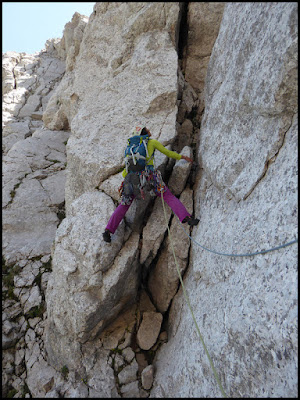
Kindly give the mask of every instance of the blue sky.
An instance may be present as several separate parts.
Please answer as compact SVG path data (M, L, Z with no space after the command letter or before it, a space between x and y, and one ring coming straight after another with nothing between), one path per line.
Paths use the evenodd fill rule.
M62 37L63 31L65 24L71 21L73 15L76 11L89 17L93 10L94 2L2 2L2 53L9 51L24 52L28 54L32 54L40 51L45 48L45 42L49 39Z

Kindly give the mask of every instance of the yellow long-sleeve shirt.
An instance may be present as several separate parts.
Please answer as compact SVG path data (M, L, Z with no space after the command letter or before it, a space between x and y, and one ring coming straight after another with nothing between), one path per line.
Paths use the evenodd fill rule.
M147 157L146 162L146 164L154 166L154 161L151 157L156 149L167 156L174 159L179 160L183 157L182 156L176 152L169 150L165 147L158 141L154 139L149 139L147 147L149 157ZM126 169L126 168L122 171L122 176L125 178L127 174Z

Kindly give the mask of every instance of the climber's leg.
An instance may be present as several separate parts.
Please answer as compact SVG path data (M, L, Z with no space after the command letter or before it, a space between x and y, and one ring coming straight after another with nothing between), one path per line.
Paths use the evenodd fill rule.
M177 216L181 222L187 217L191 217L189 213L179 199L171 193L171 192L167 187L167 189L163 194L163 198L164 200L169 206L172 210ZM161 197L161 194L158 194L159 197Z
M124 217L129 208L132 203L132 201L129 205L125 205L119 204L119 206L117 207L112 215L109 220L107 225L105 229L109 231L110 233L114 234L117 228Z

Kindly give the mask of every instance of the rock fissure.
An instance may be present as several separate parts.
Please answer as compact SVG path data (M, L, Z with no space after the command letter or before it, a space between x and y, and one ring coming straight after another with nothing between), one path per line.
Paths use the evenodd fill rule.
M285 132L282 134L282 138L278 146L277 150L275 150L274 155L265 162L264 168L262 173L253 186L249 191L244 197L243 200L245 201L252 193L255 189L261 182L266 176L268 172L268 170L271 164L275 163L276 159L284 145L285 139L287 133L291 127L293 118L291 118L289 125Z
M3 55L3 149L4 157L3 258L5 262L3 318L3 395L42 397L154 397L219 396L204 357L194 357L200 350L191 331L192 322L183 299L160 198L134 203L108 245L102 241L102 232L119 200L117 189L122 181L120 160L127 134L138 118L170 149L193 158L200 166L169 160L158 154L156 162L168 187L200 222L191 235L199 242L209 231L214 242L228 246L247 231L250 244L259 236L272 243L296 231L296 116L291 120L289 112L295 109L296 19L296 6L292 4L263 4L185 3L148 3L146 7L133 3L96 3L90 20L76 13L66 27L62 39L48 40L45 51L33 56L14 53ZM166 205L167 217L179 266L196 318L201 321L224 370L221 380L228 395L293 397L296 392L295 285L296 264L292 246L280 253L257 258L257 265L253 269L247 260L240 260L239 268L233 267L230 259L222 260L197 250L181 230L178 220ZM242 153L252 155L243 159L243 165L254 168L259 179L247 194L247 201L236 203L225 200L223 190L228 181L235 182L236 158ZM238 148L233 127L237 127L249 148ZM280 354L281 360L273 363L268 351ZM256 162L256 157L262 154L262 145L271 152ZM254 107L246 107L239 94L239 88L245 92L244 99ZM228 214L235 220L236 232L232 232ZM252 357L253 337L259 358ZM240 383L249 380L249 370L254 371L247 386ZM261 163L265 168L261 174L256 172ZM275 125L282 118L284 126ZM51 268L44 267L51 259ZM249 325L254 334L249 337Z
M17 82L15 70L15 66L12 70L13 78L13 89L17 89ZM16 65L18 65L18 62L16 62Z
M177 43L178 49L177 49L179 61L183 59L185 56L185 52L187 44L188 38L188 12L189 2L184 2L180 4L180 12L179 21L180 19L179 28L178 41Z

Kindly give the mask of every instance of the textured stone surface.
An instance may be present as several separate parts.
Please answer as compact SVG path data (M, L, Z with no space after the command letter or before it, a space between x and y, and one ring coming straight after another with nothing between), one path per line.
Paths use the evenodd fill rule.
M134 300L137 289L137 271L136 256L139 239L138 235L133 234L122 249L124 226L124 222L109 246L101 237L106 222L114 207L110 198L103 193L96 192L83 195L72 203L69 215L62 223L57 232L54 248L53 263L53 273L48 283L47 296L47 310L49 321L47 329L47 347L50 358L55 365L65 359L65 364L69 353L68 344L69 338L73 337L77 341L84 342L100 333L109 322L113 321L126 305ZM70 288L58 301L57 296L66 287ZM70 367L76 365L75 353L69 363ZM57 334L61 335L61 342L57 343L55 338ZM62 347L63 338L67 338L67 343Z
M97 3L88 25L85 30L80 51L76 61L76 69L70 79L73 84L72 89L68 88L68 95L75 99L74 104L66 107L73 107L76 112L65 113L68 118L73 134L68 143L68 163L70 167L66 187L66 207L77 197L86 191L90 190L119 170L123 163L124 143L132 127L138 123L148 124L154 138L159 139L166 145L172 142L175 136L177 84L177 55L174 46L176 25L178 18L179 7L177 3ZM67 102L64 90L60 90L62 107Z
M154 373L154 369L153 365L150 365L145 368L144 369L141 374L142 384L143 388L147 390L151 389L152 383L153 385Z
M45 128L42 119L46 107L65 71L65 62L66 54L57 50L61 49L61 39L53 39L46 42L46 49L31 55L23 53L9 52L3 55L2 73L3 77L2 118L3 184L2 188L3 212L3 271L4 283L2 287L4 299L3 310L8 311L3 314L4 327L3 346L4 347L2 381L4 385L2 395L7 396L12 387L16 392L15 397L44 397L59 397L66 389L61 374L53 369L47 362L42 336L44 332L45 290L51 272L51 261L50 254L57 227L64 216L66 155L65 148L70 132L62 130L58 132ZM76 393L80 396L82 388L75 382L67 394ZM14 359L15 368L11 368L10 361ZM68 42L71 47L73 39ZM52 388L56 383L57 389Z
M109 352L101 348L101 344L98 342L94 342L92 346L87 346L87 348L84 348L83 357L83 364L89 372L89 375L85 382L86 382L88 389L88 393L89 397L96 398L115 398L119 397L116 389L114 376L113 369L108 365L107 360ZM97 346L97 355L96 357L95 350L95 346Z
M193 239L208 248L229 253L248 253L277 246L297 237L297 120L295 74L295 62L297 38L296 15L297 4L293 3L270 3L262 5L240 3L226 5L219 36L216 42L209 65L206 92L206 106L200 133L199 155L203 169L196 196L196 213L200 218L200 223L193 231ZM205 251L193 242L190 268L185 277L185 285L198 324L225 391L229 397L243 396L268 397L280 396L297 397L297 245L255 257L233 258L218 256ZM156 361L157 371L151 397L177 396L181 397L217 397L221 394L197 333L190 313L180 290L170 310L170 341L163 346ZM266 164L273 156L273 162L267 163L266 174L262 175Z
M123 368L121 372L118 375L119 382L122 386L122 384L127 384L129 383L137 380L138 365L136 361L137 360L133 360L130 365L127 366Z
M131 382L122 386L121 389L122 397L125 398L140 398L140 394L138 386L138 381L133 381L135 382Z
M155 266L149 275L148 287L154 302L159 311L163 313L167 311L171 301L178 290L179 278L177 269L173 253L172 246L174 249L177 263L181 276L183 275L186 268L190 244L189 239L184 233L180 226L181 224L177 216L174 216L170 229L172 239L171 243L169 235L165 243L165 246L160 255ZM192 191L186 188L180 197L181 202L186 206L188 212L192 213L193 207ZM189 229L187 224L185 224L184 228L189 235Z
M209 248L230 252L254 251L283 243L297 234L297 3L188 3L96 3L90 19L76 13L66 26L62 39L49 39L41 53L29 55L12 52L3 55L3 199L5 223L3 227L3 361L2 366L3 398L16 389L15 397L33 397L95 397L99 398L140 397L217 397L221 395L182 294L174 268L168 268L171 253L162 209L150 202L134 203L110 244L102 242L102 231L118 200L117 188L123 163L124 142L132 125L144 121L161 142L179 153L186 146L191 148L200 168L191 170L188 180L190 195L200 222L192 231L193 239ZM184 282L202 334L228 397L297 397L297 249L295 245L261 256L242 258L225 258L206 252L193 241L189 253L188 240L176 218L167 210L177 258L183 260ZM150 313L157 315L155 296L165 302L167 320L151 322L143 334L143 317ZM155 162L167 179L178 170L175 162L158 153ZM142 371L151 362L156 372L151 393L142 388ZM126 376L128 362L138 366L136 380L122 385L116 377L122 368ZM149 267L157 294L149 298L143 290L148 285L143 272ZM64 215L64 192L65 172L67 176L67 218L59 225ZM149 350L140 350L136 337L137 331L140 342L154 343ZM145 258L142 266L137 265L141 251ZM139 293L138 286L142 275L143 281ZM56 241L52 247L57 225Z
M161 198L156 198L151 216L143 230L143 242L141 251L140 260L141 264L149 265L156 255L159 248L163 240L167 227L163 211L162 201ZM166 213L168 223L171 216L172 211L170 207L166 206Z
M37 113L42 113L56 85L56 81L60 79L66 70L63 60L57 58L55 50L51 50L28 56L24 53L8 52L3 55L3 90L2 107L3 139L2 145L3 153L3 191L2 197L4 209L3 214L3 255L9 264L26 258L35 257L49 253L59 221L57 213L64 201L65 171L66 156L65 151L65 143L69 136L69 132L62 131L58 134L42 128L42 122L33 117Z
M186 80L198 93L203 91L204 87L207 68L215 41L218 35L221 21L222 20L225 3L219 2L191 2L188 6L188 15L187 20L189 32L188 33L186 48L186 55L184 63L185 77Z
M153 312L144 312L142 321L137 334L137 342L141 349L148 350L154 345L158 337L160 330L163 317L160 313Z
M3 191L2 196L4 208L3 213L3 255L8 262L13 262L30 256L32 257L49 253L59 221L56 208L64 202L65 170L65 163L66 159L64 142L68 139L70 133L66 132L55 133L51 131L43 130L34 136L16 143L3 158Z
M250 4L245 8L241 5L237 5L235 17L229 24L230 12L224 15L223 24L227 29L221 30L210 60L206 89L206 114L203 119L201 131L201 142L199 153L203 167L208 171L215 186L237 201L247 198L266 173L269 164L275 161L277 155L284 143L284 138L291 125L293 116L297 108L297 33L295 29L295 21L291 5L276 5L272 3L265 7L259 7L254 14ZM222 57L225 43L231 43L230 57ZM229 26L239 26L241 34L237 36L236 31ZM211 115L218 115L220 118L207 118ZM276 29L279 23L283 30ZM281 12L280 21L276 18ZM251 34L247 34L246 27ZM262 29L266 24L268 28Z
M171 177L170 178L168 184L168 186L170 190L175 196L179 196L182 192L186 185L187 180L191 169L191 163L190 163L185 160L181 159L182 160L177 160L173 168ZM185 146L180 153L181 155L186 156L191 158L193 157L192 153L192 149L187 146Z

